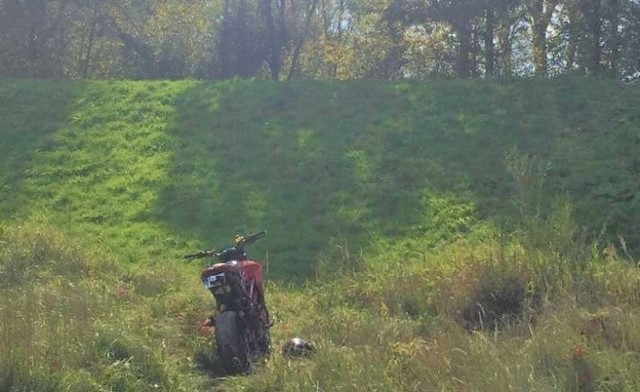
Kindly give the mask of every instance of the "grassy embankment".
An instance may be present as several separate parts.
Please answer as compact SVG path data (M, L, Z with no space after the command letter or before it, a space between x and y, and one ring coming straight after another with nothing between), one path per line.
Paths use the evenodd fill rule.
M501 84L481 82L437 82L422 84L307 82L280 84L265 82L61 82L5 81L0 84L0 216L3 222L0 234L0 390L205 390L215 386L232 390L533 390L640 390L639 346L640 276L635 266L640 218L640 93L634 88L580 79L559 81L535 80ZM320 349L315 359L290 362L275 356L252 376L216 380L216 361L209 362L207 332L197 328L197 321L207 315L211 301L196 279L200 265L183 264L180 254L225 243L234 229L268 229L268 238L251 249L256 257L268 261L270 307L278 321L273 331L276 344L295 334L312 339Z

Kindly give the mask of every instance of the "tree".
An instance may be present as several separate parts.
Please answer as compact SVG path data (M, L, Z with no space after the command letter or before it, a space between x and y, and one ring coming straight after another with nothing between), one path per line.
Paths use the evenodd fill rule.
M260 11L263 22L266 26L264 38L266 39L265 45L267 50L266 59L269 69L271 78L275 80L279 79L281 70L283 65L283 58L289 42L289 33L287 28L286 13L286 0L261 0L261 4Z
M308 11L306 12L305 21L303 26L301 30L296 37L293 51L291 55L291 61L289 70L287 75L287 79L290 80L294 77L297 68L300 55L304 44L310 32L312 25L312 19L315 13L317 8L318 0L311 0L311 2Z
M406 28L411 29L415 26L420 26L421 30L428 34L439 29L438 24L444 23L449 26L455 37L454 47L442 48L436 56L442 58L450 57L448 53L452 50L455 55L454 62L454 68L458 77L466 78L475 77L481 74L481 65L480 61L484 56L484 75L495 75L497 58L500 57L503 63L510 61L510 38L509 31L514 22L512 15L517 5L517 0L500 1L496 0L432 0L427 2L398 0L392 3L388 10L389 18L401 21ZM496 42L500 43L500 51L496 50ZM484 53L480 47L482 43L484 47ZM498 40L495 39L498 32Z
M621 26L621 15L622 7L621 0L608 0L606 4L607 6L606 17L606 45L608 48L608 67L612 75L617 75L618 71L618 66L620 54L621 38L620 30Z
M512 36L511 32L517 19L516 12L519 4L519 0L486 0L485 7L485 25L483 38L485 51L485 72L486 76L494 76L501 72L507 76L511 76L511 40ZM499 61L503 67L497 67ZM498 42L499 48L495 47Z
M619 37L620 43L618 55L616 59L616 68L621 77L627 80L631 80L640 81L640 1L634 0L626 0L621 6L619 25Z
M244 77L256 76L265 58L265 51L260 38L259 20L256 7L246 0L224 0L221 16L221 22L219 26L217 48L219 52L218 61L219 72L217 76L223 78L230 78L235 76Z
M474 21L488 8L484 0L432 0L430 9L440 20L448 22L456 33L458 41L458 53L457 68L458 76L464 78L472 77L477 75L476 59L474 55L474 34L475 30Z
M191 76L206 78L212 76L211 61L214 40L213 22L219 9L219 3L207 0L192 0L187 2L183 0L166 0L157 2L154 6L152 14L144 27L144 34L149 37L148 41L154 50L154 57L157 70L157 76L161 78L183 78Z
M536 75L541 76L547 76L548 70L548 62L547 57L548 51L546 34L554 12L560 0L525 0L525 4L529 12L531 20L533 39L533 52Z
M64 76L64 50L66 45L65 34L65 22L71 0L33 0L29 1L13 0L1 0L0 5L0 49L3 55L0 61L0 72L6 75L21 77L59 77Z
M597 74L601 72L601 37L602 15L602 9L601 0L581 0L579 4L581 13L585 21L585 33L584 31L586 45L585 67L586 71L590 74Z
M640 0L150 0L0 0L0 75L17 77L186 78L268 77L275 80L299 77L349 79L367 77L387 79L441 77L471 77L535 73L540 76L552 76L567 72L579 72L591 75L610 74L629 80L638 78L640 43Z

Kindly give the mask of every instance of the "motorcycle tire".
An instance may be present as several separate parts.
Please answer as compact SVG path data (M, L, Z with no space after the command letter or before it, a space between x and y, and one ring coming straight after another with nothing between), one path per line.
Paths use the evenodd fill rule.
M271 343L270 332L268 328L265 328L263 341L261 343L260 347L260 351L262 355L269 355L269 354L271 350Z
M218 354L226 371L232 374L241 373L250 373L252 365L250 359L250 352L248 343L239 329L238 314L232 311L227 311L217 315L215 319L215 341Z

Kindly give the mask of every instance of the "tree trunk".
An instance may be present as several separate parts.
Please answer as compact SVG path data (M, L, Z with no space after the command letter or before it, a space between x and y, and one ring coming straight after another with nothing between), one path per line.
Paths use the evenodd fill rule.
M535 70L536 75L544 77L547 76L548 63L547 62L547 55L546 34L547 24L538 19L533 25L533 50Z
M556 7L560 0L528 0L527 5L531 18L531 22L533 33L533 49L535 72L537 76L547 76L548 70L548 63L547 56L548 52L546 35L546 31L550 23L551 19Z
M572 72L575 68L578 46L579 34L579 30L578 26L579 22L579 12L577 4L577 0L571 0L567 2L569 20L567 46L565 53L565 57L567 72Z
M269 66L271 79L275 80L279 80L281 71L283 66L283 60L285 48L287 43L286 14L286 4L285 0L279 0L275 1L275 5L278 15L274 17L272 0L262 0L262 13L266 21L267 29L267 48L266 61Z
M272 80L278 80L280 71L281 61L279 54L279 48L276 29L272 12L272 0L263 0L262 4L263 12L263 16L266 20L267 27L268 43L269 52L267 58L267 62L269 66L270 74Z
M472 44L473 46L472 38L472 34L470 26L470 21L461 25L457 32L459 41L458 66L457 65L459 77L463 78L467 78L471 77L471 62Z
M589 74L593 75L598 74L602 71L601 64L601 44L600 46L602 21L601 16L601 0L581 0L581 7L582 13L585 19L587 30L587 39L588 45L587 49L586 68Z
M500 67L500 72L501 76L507 77L511 77L513 73L512 58L512 49L511 26L503 26L503 28L499 31L498 35L498 39L500 47L499 63Z
M312 17L315 12L317 6L318 0L313 0L313 1L307 15L303 32L301 34L297 42L292 55L292 59L290 68L288 73L287 80L290 80L294 77L300 53L310 27Z
M97 27L96 11L94 8L91 18L91 24L88 39L86 52L83 61L82 74L83 78L87 78L89 74L89 70L91 62L92 52L95 40L95 36Z
M618 66L620 50L621 38L618 29L620 22L620 0L609 0L609 9L610 17L609 15L610 25L609 39L610 53L610 57L609 66L611 74L615 76L618 72Z
M495 75L495 48L494 41L495 19L495 12L493 4L488 4L486 11L486 25L484 37L485 50L486 62L486 76L491 77Z

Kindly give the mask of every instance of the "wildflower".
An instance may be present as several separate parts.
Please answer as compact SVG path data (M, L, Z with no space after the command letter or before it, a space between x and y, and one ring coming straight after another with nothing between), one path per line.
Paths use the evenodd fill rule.
M129 287L125 284L121 282L117 285L115 292L115 296L121 299L126 299L129 295Z
M579 375L578 379L578 383L579 387L583 387L595 381L595 376L593 372L594 371L588 370Z
M581 345L577 345L573 347L571 351L572 353L572 357L574 360L578 360L583 358L584 354L584 349Z
M200 324L198 327L198 333L203 336L209 336L212 334L213 328L210 326L204 324Z

